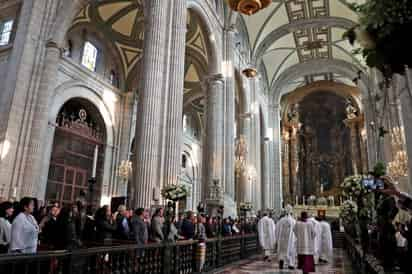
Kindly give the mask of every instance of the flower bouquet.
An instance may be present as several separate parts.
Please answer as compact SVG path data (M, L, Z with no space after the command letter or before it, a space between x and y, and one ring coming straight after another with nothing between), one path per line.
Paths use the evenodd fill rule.
M356 203L353 201L348 200L344 202L343 203L340 209L340 213L339 215L341 219L344 226L350 225L355 223L356 221L356 217L358 212L358 208Z
M405 64L412 68L412 57L409 53L409 34L412 27L412 1L408 0L367 0L362 4L349 4L350 8L359 15L359 24L345 33L344 37L348 39L353 46L356 40L362 48L356 49L354 53L362 54L368 66L377 68L383 73L385 77L389 78L395 73L399 73L403 74L405 70Z
M362 196L363 196L371 192L372 191L368 189L363 186L362 181L365 177L366 176L360 175L354 175L348 177L344 179L344 181L341 185L342 191L342 195L347 198L353 198L355 201Z
M188 195L188 191L186 187L183 185L180 184L176 185L171 185L167 186L162 189L161 194L164 199L174 201L174 202L186 199L186 198Z
M242 211L251 211L253 208L252 204L249 202L241 202L239 205L239 210Z

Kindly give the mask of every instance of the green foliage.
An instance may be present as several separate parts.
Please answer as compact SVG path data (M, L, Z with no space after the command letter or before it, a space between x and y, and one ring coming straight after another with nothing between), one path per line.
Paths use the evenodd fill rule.
M412 26L412 0L366 0L365 4L348 4L351 9L359 14L359 25L346 32L343 37L349 41L353 45L356 40L362 45L362 53L368 66L376 68L383 72L386 77L390 77L394 73L403 73L405 64L412 67L412 58L409 53L409 39L408 35Z
M379 177L386 175L386 166L384 162L377 162L373 169L374 176Z

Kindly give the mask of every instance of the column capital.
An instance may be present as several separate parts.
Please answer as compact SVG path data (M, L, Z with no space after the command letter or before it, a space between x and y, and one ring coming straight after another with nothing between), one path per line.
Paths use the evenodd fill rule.
M223 74L219 73L215 74L212 74L207 76L203 79L200 82L201 88L203 91L207 91L210 85L215 84L224 84L224 78Z

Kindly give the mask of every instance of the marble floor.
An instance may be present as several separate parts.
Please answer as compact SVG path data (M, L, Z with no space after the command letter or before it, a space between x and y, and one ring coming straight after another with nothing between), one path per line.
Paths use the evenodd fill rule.
M272 262L263 262L263 257L259 257L252 259L239 262L214 273L216 274L256 274L260 273L273 274L301 274L302 272L298 270L279 270L277 261L275 255L272 259ZM352 268L349 259L346 255L345 251L339 249L335 249L333 262L327 265L317 265L315 273L330 274L358 274Z

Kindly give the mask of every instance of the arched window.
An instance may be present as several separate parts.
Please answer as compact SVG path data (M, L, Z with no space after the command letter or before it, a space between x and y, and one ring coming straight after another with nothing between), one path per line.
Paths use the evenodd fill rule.
M188 123L188 118L186 114L184 114L183 117L183 132L186 132L187 131Z
M116 87L119 87L119 83L117 73L113 70L110 71L109 80L110 84L111 84Z
M93 44L87 41L86 40L84 47L84 49L82 59L82 65L92 71L95 71L96 67L96 65L98 50Z
M14 20L13 22L12 18L11 20L7 20L3 22L1 20L0 23L0 46L4 46L9 44L11 37L13 25Z

